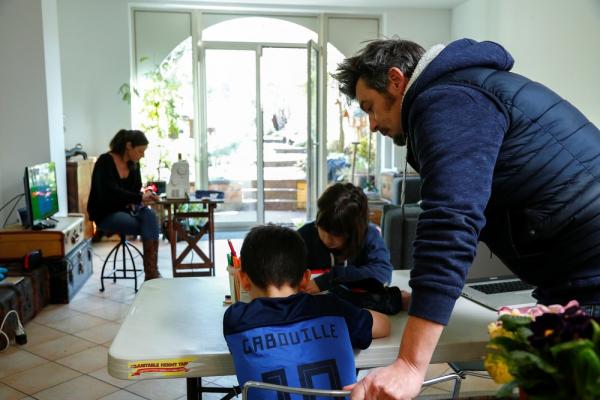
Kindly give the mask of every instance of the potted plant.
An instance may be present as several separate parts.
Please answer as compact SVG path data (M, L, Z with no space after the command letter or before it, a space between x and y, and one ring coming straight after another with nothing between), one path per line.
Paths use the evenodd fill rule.
M600 324L582 310L576 301L571 301L565 306L555 305L546 307L541 305L525 310L504 308L500 310L498 320L490 324L488 328L491 340L488 345L488 353L484 361L485 367L495 381L505 385L497 392L497 397L510 397L518 387L522 398L535 399L600 399Z

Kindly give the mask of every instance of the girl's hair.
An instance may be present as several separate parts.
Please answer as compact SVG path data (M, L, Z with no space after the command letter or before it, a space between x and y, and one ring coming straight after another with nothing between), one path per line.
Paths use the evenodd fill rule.
M316 220L316 225L330 234L336 236L340 236L345 238L345 245L341 252L344 256L348 258L358 253L360 250L368 228L368 205L367 198L363 191L359 188L350 183L336 183L325 190L319 198L317 203L318 209Z
M132 130L120 129L112 139L109 145L111 153L112 152L120 155L124 155L126 149L126 145L129 141L132 147L147 145L149 143L145 135L142 131L136 130Z

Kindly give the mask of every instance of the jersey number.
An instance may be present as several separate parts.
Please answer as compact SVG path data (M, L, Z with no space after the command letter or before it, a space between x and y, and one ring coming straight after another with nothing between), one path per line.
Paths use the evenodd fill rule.
M314 388L313 377L320 375L327 376L331 389L339 389L341 386L340 378L335 358L322 361L298 365L297 369L301 388ZM286 374L284 368L262 373L262 378L263 382L287 386L288 384ZM290 393L277 393L277 400L291 400ZM303 395L303 400L316 400L316 396Z

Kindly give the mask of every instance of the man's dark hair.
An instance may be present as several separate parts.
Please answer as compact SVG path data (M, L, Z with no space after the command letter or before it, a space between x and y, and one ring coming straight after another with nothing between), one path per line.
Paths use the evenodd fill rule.
M356 99L356 83L362 77L367 85L381 93L385 93L388 82L388 72L391 67L398 67L409 80L417 64L425 52L425 49L415 42L393 38L395 39L375 40L371 41L355 55L342 61L338 66L336 73L332 75L339 83L340 91L351 99Z
M143 132L138 130L132 130L120 129L112 139L109 145L110 150L114 153L122 156L126 150L126 145L129 141L132 147L135 147L149 144L148 140Z
M295 230L277 225L268 224L252 228L246 236L243 243L240 254L243 272L247 273L253 284L262 289L272 285L279 288L286 284L296 288L300 283L306 268L307 249L302 238Z
M331 235L344 237L345 241L344 248L340 250L342 255L349 257L359 252L362 246L368 227L368 200L362 189L350 183L336 183L325 190L319 198L317 203L318 209L316 219L316 225Z

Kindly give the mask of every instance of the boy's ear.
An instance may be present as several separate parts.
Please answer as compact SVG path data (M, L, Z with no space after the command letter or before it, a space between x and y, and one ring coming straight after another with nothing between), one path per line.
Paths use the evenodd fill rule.
M250 291L251 287L251 281L247 274L242 270L240 270L239 273L240 284L245 291Z
M300 290L304 290L308 285L311 279L311 273L310 269L306 269L304 272L303 276L299 285Z

